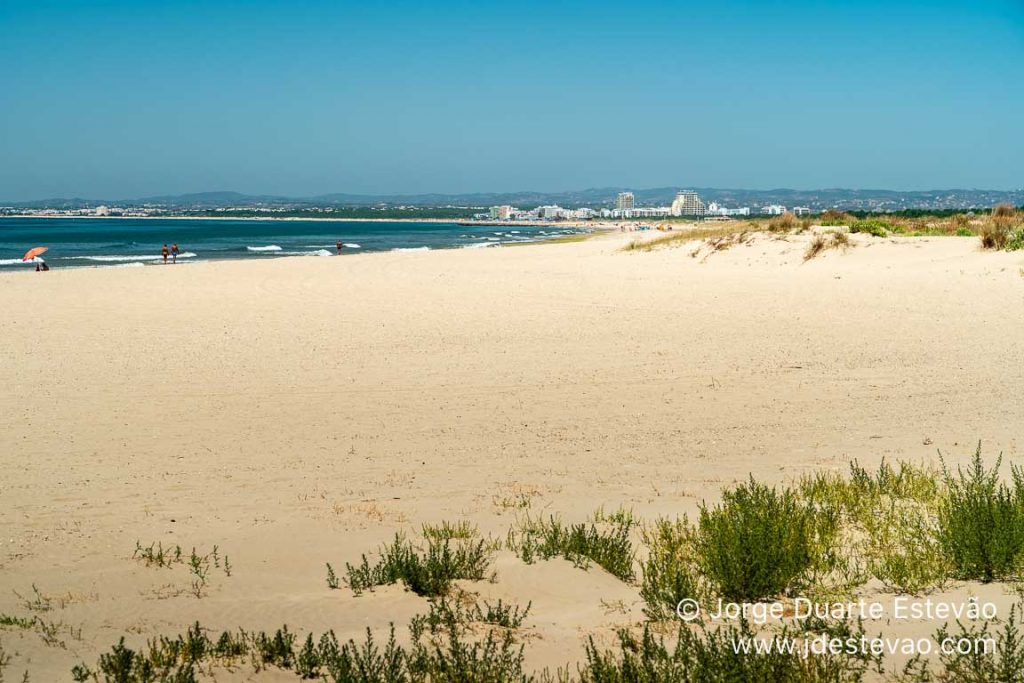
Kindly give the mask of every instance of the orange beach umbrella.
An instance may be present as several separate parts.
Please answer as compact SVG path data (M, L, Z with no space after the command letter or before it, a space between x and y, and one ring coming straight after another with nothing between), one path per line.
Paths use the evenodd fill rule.
M23 257L22 261L29 261L42 254L48 251L48 247L42 246L44 247L36 247L29 250Z

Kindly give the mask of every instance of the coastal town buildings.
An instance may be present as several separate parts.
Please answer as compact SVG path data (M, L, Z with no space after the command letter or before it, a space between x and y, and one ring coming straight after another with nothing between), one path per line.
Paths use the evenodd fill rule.
M750 207L728 208L721 205L715 202L710 202L706 209L706 216L726 217L745 216L750 216Z
M598 217L608 219L653 219L673 217L717 217L750 216L750 207L728 208L713 202L706 206L700 196L694 191L685 190L678 192L671 206L658 206L650 207L636 206L634 194L628 191L617 194L614 208L604 208L597 210L585 207L570 209L555 205L544 205L528 210L523 210L507 205L491 206L488 212L474 215L479 220L520 220L525 221L586 220Z
M782 205L767 205L760 208L760 213L764 215L781 215L786 213L786 207Z

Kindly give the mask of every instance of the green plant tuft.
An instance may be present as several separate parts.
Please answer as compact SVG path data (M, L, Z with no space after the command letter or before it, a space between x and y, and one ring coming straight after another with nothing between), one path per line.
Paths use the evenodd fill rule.
M436 540L428 538L425 555L399 533L391 545L382 548L380 560L374 565L370 565L365 555L359 565L347 564L347 584L357 594L376 586L392 584L401 581L416 594L430 597L444 595L448 590L452 581L458 579L483 580L490 563L490 550L484 540L455 542L448 539Z
M1009 487L1000 480L998 471L1002 460L1001 454L990 471L984 467L979 443L970 466L965 470L958 468L955 477L944 465L943 470L944 481L948 492L939 509L939 540L944 552L952 564L956 578L989 582L1000 579L1020 577L1021 552L1024 548L1024 470L1012 467L1013 486Z
M526 519L521 522L519 528L509 533L508 545L527 563L532 563L537 558L546 560L561 555L583 569L592 561L623 581L634 581L634 551L629 536L635 522L631 516L620 516L617 521L599 526L591 523L565 525L557 518L553 516L546 520L542 518L536 520Z
M792 489L786 488L781 491L759 484L752 477L748 483L724 492L722 503L712 508L701 505L696 548L700 569L721 596L734 600L759 600L782 594L787 594L805 585L812 571L824 560L834 541L838 526L838 518L830 511L820 510L800 500Z

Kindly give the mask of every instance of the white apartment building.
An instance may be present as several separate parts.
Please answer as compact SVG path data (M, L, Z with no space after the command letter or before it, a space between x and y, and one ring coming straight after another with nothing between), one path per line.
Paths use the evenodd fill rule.
M797 217L803 216L810 215L812 210L808 207L793 207L792 211Z
M721 216L725 217L740 216L750 216L750 207L729 208L721 205L715 202L711 202L707 207L706 211L706 215L711 216Z
M783 215L786 211L786 207L782 205L767 205L760 208L760 213L764 215Z
M704 216L706 213L706 207L696 192L688 191L679 191L671 207L671 214L674 216Z
M563 218L567 215L568 211L560 206L554 205L549 205L547 206L542 206L537 208L538 216L543 219L554 219Z
M617 195L616 208L621 211L628 210L632 210L634 207L634 194L631 192L622 192Z

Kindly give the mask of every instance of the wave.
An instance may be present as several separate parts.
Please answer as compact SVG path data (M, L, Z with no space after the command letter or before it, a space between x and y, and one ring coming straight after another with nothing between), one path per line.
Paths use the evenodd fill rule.
M146 264L140 261L132 261L134 262L122 263L118 263L113 265L105 266L98 266L104 268L118 268L141 267L145 267Z
M312 244L310 245L302 245L306 248L313 249L329 249L336 250L336 244ZM343 243L343 247L353 249L358 249L362 247L358 244L350 243Z
M265 246L247 246L246 249L253 252L277 252L282 251L282 247L278 245L269 245Z
M158 261L163 259L162 255L97 255L95 256L72 256L62 257L62 259L71 259L80 258L86 260L100 262L110 262L114 263L123 262L150 261ZM179 259L186 258L193 258L198 255L190 251L177 254Z
M285 251L273 252L279 256L324 256L328 257L334 255L334 252L324 249L320 249L315 251Z
M0 265L16 265L25 264L42 263L44 259L34 258L28 261L24 261L20 258L13 258L11 259L0 259Z
M429 251L431 247L425 246L420 247L404 248L394 248L390 251L397 252L404 252L425 251Z
M466 249L485 248L495 246L500 246L500 242L479 242L471 244L464 245L460 248Z

